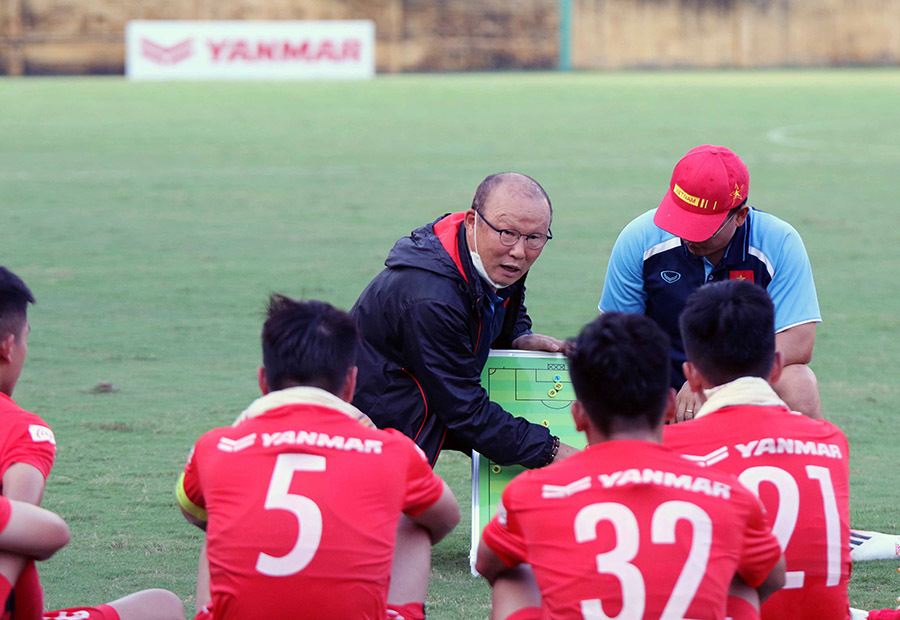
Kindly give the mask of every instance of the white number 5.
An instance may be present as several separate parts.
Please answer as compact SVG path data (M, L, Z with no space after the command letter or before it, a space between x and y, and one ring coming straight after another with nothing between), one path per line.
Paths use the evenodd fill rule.
M311 562L318 548L322 534L322 514L315 502L307 497L288 493L295 471L325 471L326 460L324 456L295 453L286 453L278 456L270 482L264 506L267 509L282 509L293 513L298 521L299 534L295 546L284 556L272 556L261 552L257 559L256 570L265 575L277 577L289 576L302 570Z

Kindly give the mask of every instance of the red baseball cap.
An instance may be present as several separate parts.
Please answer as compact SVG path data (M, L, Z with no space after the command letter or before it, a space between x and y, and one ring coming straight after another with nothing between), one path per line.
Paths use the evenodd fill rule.
M712 145L703 145L691 149L677 164L673 172L669 189L655 213L654 222L661 229L688 241L701 242L713 236L726 219L730 210L746 200L749 187L749 173L746 166L737 155L728 148Z

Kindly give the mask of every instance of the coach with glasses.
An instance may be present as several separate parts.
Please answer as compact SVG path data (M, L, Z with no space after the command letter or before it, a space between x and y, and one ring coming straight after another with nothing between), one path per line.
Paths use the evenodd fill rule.
M358 361L359 375L353 404L363 411L381 428L396 428L418 443L433 466L443 448L470 453L474 449L497 463L541 467L574 451L542 426L513 416L489 399L479 380L491 348L510 348L562 352L564 342L531 332L531 321L524 306L525 276L551 237L552 206L546 192L533 178L512 172L488 176L478 187L470 210L446 215L399 240L386 258L386 268L366 287L351 311L359 323L363 341Z

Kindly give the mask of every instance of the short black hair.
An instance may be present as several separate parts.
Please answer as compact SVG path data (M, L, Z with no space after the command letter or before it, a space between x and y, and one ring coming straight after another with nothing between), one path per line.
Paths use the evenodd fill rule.
M505 183L515 183L518 190L525 196L532 199L545 201L549 209L550 215L552 220L553 211L550 199L543 187L532 177L520 173L508 172L503 172L488 176L479 184L472 202L472 209L483 214L486 202L494 190Z
M0 336L5 336L9 334L19 335L27 319L27 304L36 302L28 286L16 275L5 267L0 266Z
M355 362L358 343L358 330L355 320L348 314L325 302L313 300L295 300L279 294L272 294L268 302L267 317L262 330L263 363L267 382L270 390L279 390L294 386L314 386L338 395L344 385L348 370Z
M570 348L567 356L570 376L577 399L581 402L596 427L607 436L612 431L643 428L654 428L662 422L670 388L669 337L655 322L643 315L612 312L605 312L584 327Z
M768 378L773 365L775 352L774 308L766 289L743 279L711 283L700 287L689 297L679 318L680 329L688 359L709 382L720 385L745 376Z

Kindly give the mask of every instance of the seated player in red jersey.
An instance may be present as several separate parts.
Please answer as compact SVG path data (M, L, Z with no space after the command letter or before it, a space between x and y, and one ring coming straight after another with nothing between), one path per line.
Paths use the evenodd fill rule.
M35 560L46 560L70 541L70 532L65 522L56 514L34 505L0 497L0 549L8 554L4 558L23 557ZM138 613L149 605L160 602L154 590L149 590L133 594L108 604L93 608L84 607L47 612L42 616L46 620L112 620L122 617L152 617L147 615L135 616L129 612L133 609ZM11 589L11 580L17 572L15 565L0 559L0 592L4 599ZM12 619L13 609L5 609L0 616L4 620Z
M25 502L10 500L0 496L0 549L14 556L20 556L38 560L46 560L70 541L70 533L67 525L59 516L52 512ZM0 563L0 595L5 600L11 590L11 584L14 573L10 570L11 566L4 558Z
M460 511L449 487L434 473L419 449L397 430L379 430L350 403L355 386L358 333L353 317L321 301L297 301L273 294L262 334L263 365L257 376L263 396L248 406L233 426L211 430L196 442L177 488L179 502L188 520L205 530L212 608L198 616L218 620L289 617L293 620L331 618L351 619L424 618L424 601L388 601L388 589L398 525L403 514L426 531L435 544L457 525Z
M569 371L577 399L571 407L576 428L587 435L588 448L564 461L519 475L505 489L497 515L484 529L475 568L498 588L511 586L508 596L495 591L495 617L529 618L539 612L521 607L539 604L541 619L586 618L690 618L700 620L725 618L727 593L736 574L764 598L783 584L784 571L779 544L765 521L759 501L732 476L691 463L661 443L664 416L674 413L675 393L669 386L668 338L653 321L641 315L605 313L584 328L568 353ZM537 588L529 588L527 563L531 567Z
M0 267L0 494L6 498L39 505L55 456L55 440L52 430L40 417L19 407L11 398L26 359L28 334L27 305L35 302L32 293L21 279L4 267ZM14 595L0 593L13 620L38 620L43 616L49 618L71 618L103 620L179 620L185 617L183 605L176 595L165 590L145 590L101 608L80 608L45 613L43 609L43 592L33 560L25 555L0 551L0 563L5 569L4 574L14 585Z
M760 497L785 556L786 585L760 606L763 620L847 620L850 616L847 588L850 575L849 502L849 459L847 439L839 428L824 420L812 419L790 410L771 388L782 368L781 354L775 350L773 305L765 289L748 282L736 280L709 284L692 293L680 317L680 327L688 358L683 368L691 388L704 402L692 422L665 427L664 443L700 465L733 474Z

